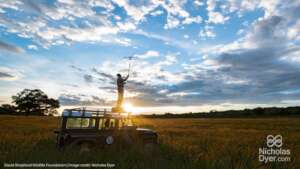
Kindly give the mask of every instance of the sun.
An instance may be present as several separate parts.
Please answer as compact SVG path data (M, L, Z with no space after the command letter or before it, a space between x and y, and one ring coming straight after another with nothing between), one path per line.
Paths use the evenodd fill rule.
M135 114L136 112L136 110L134 106L130 103L124 103L123 108L124 108L126 112L130 112Z

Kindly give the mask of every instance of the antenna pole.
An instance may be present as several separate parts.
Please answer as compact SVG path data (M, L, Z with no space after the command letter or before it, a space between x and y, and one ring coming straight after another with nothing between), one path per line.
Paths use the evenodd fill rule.
M127 58L129 63L128 68L128 75L129 77L131 67L132 61L134 58L134 56L128 56L130 57L125 57L123 58Z
M129 63L128 64L128 73L127 71L128 75L129 76L132 64L132 60L137 59L139 58L135 56L127 56L129 57L124 57L122 58L127 60L127 58Z
M128 73L128 77L130 73L131 63L131 58L129 58L129 62Z

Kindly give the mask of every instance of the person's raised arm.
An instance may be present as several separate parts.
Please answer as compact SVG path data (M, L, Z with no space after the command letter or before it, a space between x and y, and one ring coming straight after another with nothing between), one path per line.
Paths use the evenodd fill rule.
M129 78L129 74L124 78L124 82L125 81Z

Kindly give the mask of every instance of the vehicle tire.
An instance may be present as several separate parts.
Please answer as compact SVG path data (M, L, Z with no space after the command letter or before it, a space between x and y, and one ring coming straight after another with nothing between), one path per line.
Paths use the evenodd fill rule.
M152 153L154 150L156 146L156 144L154 143L148 142L150 143L144 143L144 151L150 153Z
M80 143L80 153L90 152L91 148L92 148L92 144L89 142L84 142Z
M123 136L124 144L125 142L126 146L134 145L133 144L133 139L131 135L130 135L128 131L126 131Z
M61 136L58 134L56 137L56 148L60 149L61 145L62 141L61 143Z
M107 136L105 139L105 143L106 145L110 145L114 144L114 137L112 136Z

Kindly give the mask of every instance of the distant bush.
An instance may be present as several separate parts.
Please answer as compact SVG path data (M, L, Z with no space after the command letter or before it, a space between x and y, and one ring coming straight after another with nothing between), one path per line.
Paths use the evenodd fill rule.
M2 104L0 107L0 114L9 114L16 115L17 113L16 107L14 105L6 104Z

